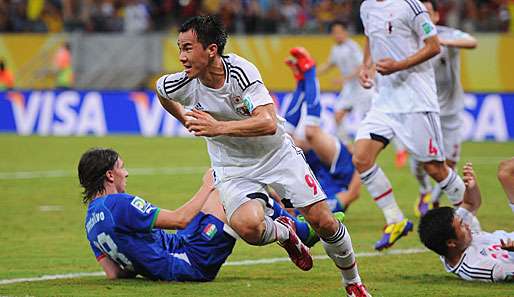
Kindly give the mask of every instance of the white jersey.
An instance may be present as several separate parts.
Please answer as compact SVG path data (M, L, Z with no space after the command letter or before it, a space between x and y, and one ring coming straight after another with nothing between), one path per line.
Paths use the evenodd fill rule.
M460 50L455 47L450 47L442 46L441 51L437 56L432 59L435 73L438 100L440 107L440 113L442 116L459 114L464 107L464 92L461 84L460 73ZM463 32L456 29L443 26L437 26L438 36L445 40L451 40L470 37L469 34Z
M375 63L381 59L390 58L398 61L403 60L419 51L424 45L424 40L438 33L423 5L419 0L366 0L361 4L360 13L366 35L369 40L369 44L372 61ZM433 67L431 61L426 61L416 66L385 76L376 73L376 88L379 96L374 97L372 107L386 113L439 112Z
M263 84L260 73L252 63L234 54L230 54L222 57L226 77L224 85L218 89L213 89L203 85L198 78L192 79L188 78L185 72L181 72L162 76L157 82L156 88L159 95L163 98L175 101L183 105L186 110L195 108L207 112L217 120L224 121L244 120L250 117L252 112L256 107L273 103L270 93ZM251 137L238 137L226 136L206 137L209 155L213 167L246 167L254 165L269 157L273 151L281 147L285 139L284 120L278 116L277 131L274 135Z
M449 266L444 257L440 257L447 272L454 273L464 280L490 282L495 282L514 281L514 253L501 249L500 243L500 239L504 240L509 239L514 240L514 232L496 231L492 233L482 231L478 222L475 216L463 208L459 208L456 212L471 228L472 234L472 240L470 245L464 252L456 267Z
M362 50L356 42L348 38L346 41L340 44L337 44L332 47L329 60L330 60L330 63L337 66L343 76L348 76L355 72L360 66L362 64L363 58ZM354 77L354 78L344 82L344 88L355 90L362 88L358 80L358 77Z

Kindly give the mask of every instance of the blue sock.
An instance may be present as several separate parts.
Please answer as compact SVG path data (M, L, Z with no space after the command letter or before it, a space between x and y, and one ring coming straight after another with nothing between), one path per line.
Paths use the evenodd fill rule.
M305 83L305 80L301 80L297 82L297 87L289 104L286 111L285 116L285 120L290 124L295 127L297 127L301 116L301 107L303 103Z
M316 77L316 71L315 67L310 68L312 69L307 70L304 74L305 88L304 86L305 92L304 100L307 104L307 115L310 116L320 118L321 114L320 95L319 83Z
M309 230L308 223L299 221L298 219L290 214L277 203L274 200L272 205L274 212L271 218L274 220L280 216L285 216L290 218L294 221L296 228L296 232L301 241L304 242L308 240L309 234Z

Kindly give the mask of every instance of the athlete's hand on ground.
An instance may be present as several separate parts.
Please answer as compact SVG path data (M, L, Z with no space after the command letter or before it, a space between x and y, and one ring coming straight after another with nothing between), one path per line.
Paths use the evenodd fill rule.
M476 177L471 162L467 162L463 167L463 179L464 183L466 186L466 188L471 189L475 188L477 184Z
M373 85L373 78L372 73L370 69L364 66L362 66L359 73L359 81L362 87L366 89L370 89Z
M390 58L383 58L385 59L380 59L376 64L376 71L383 75L388 75L396 72L403 69L401 63Z
M508 238L506 242L501 239L500 238L501 248L503 249L512 252L514 252L514 241Z
M185 123L186 128L192 133L196 136L202 136L211 137L221 135L221 127L222 123L213 118L209 113L200 110L194 109L184 114L187 119Z

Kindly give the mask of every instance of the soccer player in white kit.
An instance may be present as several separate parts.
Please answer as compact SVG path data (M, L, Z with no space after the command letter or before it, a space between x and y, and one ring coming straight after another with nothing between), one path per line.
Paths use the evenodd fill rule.
M421 240L426 247L439 254L446 271L454 274L465 280L471 281L494 282L514 282L514 232L509 232L498 230L491 233L482 231L476 214L481 204L481 195L471 163L467 163L463 168L464 180L466 187L463 203L456 210L449 207L443 207L430 210L421 218L418 231ZM510 178L514 181L514 174ZM503 187L508 186L502 183Z
M440 52L440 47L435 26L419 0L367 0L362 3L360 12L366 34L366 45L364 51L364 61L360 76L361 84L365 87L372 87L374 74L371 70L374 62L376 66L376 88L379 95L374 97L371 109L362 123L357 133L353 159L362 181L378 206L382 209L386 222L382 237L375 245L377 251L389 247L397 240L412 230L413 224L404 215L396 203L391 185L385 174L375 162L378 155L393 137L397 137L400 142L405 145L412 157L418 161L422 162L427 173L439 183L454 205L461 203L465 187L460 177L444 163L444 156L434 75L432 64L428 60Z
M350 139L344 127L344 117L351 111L357 114L358 118L363 118L370 108L372 98L375 93L373 89L366 89L361 86L358 79L360 67L363 59L362 51L359 45L348 36L347 26L344 22L336 21L330 25L331 34L336 44L331 49L330 55L325 63L319 66L317 74L322 75L326 73L334 67L337 67L341 73L344 84L336 101L335 110L336 114L335 117L338 128L338 135L345 144L349 143Z
M284 131L283 119L277 116L273 101L262 81L260 74L252 63L234 54L222 55L227 38L225 30L217 18L210 16L196 16L183 23L178 35L179 59L185 69L181 72L162 76L157 83L156 89L162 106L195 135L205 137L215 176L215 186L219 191L229 224L247 243L254 245L265 245L277 241L284 247L295 264L304 271L312 268L312 259L307 248L299 241L290 222L274 221L265 215L265 205L269 198L265 187L270 186L283 198L299 209L318 234L326 251L340 270L349 296L369 296L359 276L349 233L345 226L333 217L325 201L326 196L306 163L301 151L295 147L291 139Z
M477 45L476 39L470 35L459 30L443 26L437 26L437 33L441 46L441 52L431 60L433 64L434 68L437 91L437 95L440 107L440 118L446 162L448 166L454 169L460 158L461 142L462 142L461 131L462 122L460 115L464 108L464 92L461 84L460 75L460 49L474 49ZM416 177L420 185L420 195L415 208L415 212L417 216L421 216L432 207L432 204L438 206L442 192L440 188L436 183L434 190L428 176L418 162L414 161L411 165L411 170ZM434 0L422 1L430 16L434 24L437 24L439 20L439 14L437 11L437 2Z

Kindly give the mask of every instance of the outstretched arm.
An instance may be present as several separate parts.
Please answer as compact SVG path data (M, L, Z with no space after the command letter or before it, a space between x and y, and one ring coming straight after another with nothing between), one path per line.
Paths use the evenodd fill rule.
M186 227L201 210L203 206L215 189L213 183L212 170L208 170L204 175L203 180L203 184L191 200L175 210L171 210L161 209L158 215L154 225L156 228L167 229L182 229Z
M501 161L498 169L497 176L508 198L511 205L513 205L513 212L514 210L514 158L510 158L512 159Z
M463 167L463 180L466 186L466 190L465 190L463 202L460 207L464 208L475 215L479 208L481 204L481 194L471 162L467 162Z
M476 39L472 36L468 34L465 35L460 38L452 39L443 39L439 37L439 41L442 46L454 47L464 49L473 49L477 47L478 43Z

